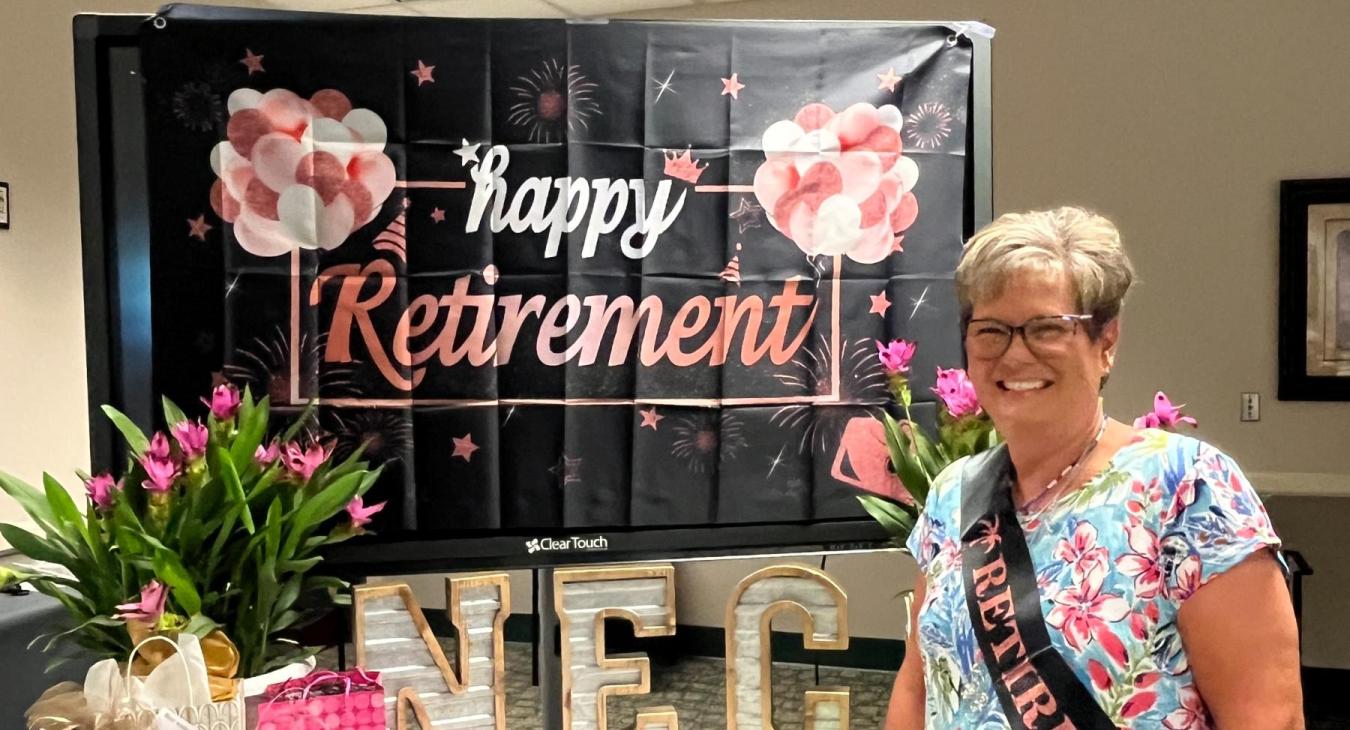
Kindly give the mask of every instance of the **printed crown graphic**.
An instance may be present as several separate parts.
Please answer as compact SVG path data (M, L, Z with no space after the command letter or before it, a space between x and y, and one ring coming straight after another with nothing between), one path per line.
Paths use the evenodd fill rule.
M685 181L691 184L695 184L707 166L705 162L701 167L698 160L692 158L691 149L687 149L684 153L677 154L671 150L666 150L664 154L665 158L664 171L666 175Z

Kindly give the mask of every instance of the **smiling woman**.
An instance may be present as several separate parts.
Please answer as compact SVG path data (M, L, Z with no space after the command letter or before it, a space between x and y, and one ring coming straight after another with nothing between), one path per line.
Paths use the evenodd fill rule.
M1121 310L1134 273L1112 222L1079 208L1002 216L970 239L956 274L969 375L980 404L989 414L1006 444L955 462L936 477L909 545L923 572L915 588L918 610L911 620L919 651L907 652L895 686L887 727L1133 728L1302 727L1297 640L1292 608L1271 549L1281 544L1255 492L1233 460L1207 443L1156 429L1138 429L1105 416L1099 394L1114 363L1121 332Z

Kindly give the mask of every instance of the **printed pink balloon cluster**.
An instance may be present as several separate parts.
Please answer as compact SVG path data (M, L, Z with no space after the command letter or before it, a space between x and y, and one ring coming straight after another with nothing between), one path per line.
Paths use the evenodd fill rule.
M896 234L907 229L917 217L918 205L912 190L920 174L914 161L902 154L901 132L904 120L898 108L890 104L879 107L859 102L836 114L827 104L812 103L802 108L792 120L779 120L766 130L761 141L766 160L756 172L753 189L771 224L793 241L808 255L844 255L860 263L878 263L893 251Z
M330 89L320 90L307 100L284 88L263 92L241 88L229 95L228 141L219 143L211 153L211 165L218 178L211 190L211 204L221 219L234 224L234 235L244 249L257 256L279 256L297 249L333 249L374 218L396 183L395 165L384 152L386 126L373 110L355 108L343 93Z

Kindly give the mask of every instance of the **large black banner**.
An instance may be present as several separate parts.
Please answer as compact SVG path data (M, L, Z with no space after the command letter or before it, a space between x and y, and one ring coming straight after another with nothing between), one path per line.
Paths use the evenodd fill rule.
M318 397L323 435L341 454L362 443L387 470L374 498L391 502L375 526L383 535L447 536L602 528L808 522L860 516L853 488L890 483L877 416L889 401L874 342L901 337L919 342L912 375L918 415L931 418L934 367L961 364L952 278L968 219L967 130L972 46L946 27L871 23L587 22L271 15L213 17L175 8L142 29L142 64L147 93L154 388L184 403L224 379L271 395L274 407L295 409Z

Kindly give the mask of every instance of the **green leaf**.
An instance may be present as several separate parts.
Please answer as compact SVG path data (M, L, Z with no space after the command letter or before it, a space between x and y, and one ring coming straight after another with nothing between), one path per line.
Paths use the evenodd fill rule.
M163 411L167 428L171 428L177 424L189 420L184 413L168 396L162 396Z
M322 556L315 556L310 558L298 560L283 560L279 561L277 567L280 572L288 572L303 573L309 571L323 560Z
M895 542L903 544L912 531L915 523L915 517L905 510L903 506L891 502L872 495L859 495L858 499L863 507L887 532Z
M200 638L203 638L217 628L223 628L220 624L205 615L199 613L192 616L183 630Z
M158 550L153 559L153 563L156 575L168 585L176 602L189 616L201 612L201 598L193 584L192 579L176 554L167 550Z
M33 520L40 524L49 524L56 519L43 493L16 477L0 471L0 489L16 501Z
M294 555L296 546L309 530L338 513L357 495L363 483L363 479L372 473L352 473L329 484L299 507L296 511L282 554L286 556Z
M230 447L230 455L237 472L242 473L250 466L257 448L265 438L269 408L269 397L264 397L258 406L254 406L246 393L241 405L237 433Z
M926 497L932 476L926 473L917 456L910 452L910 439L902 432L899 424L887 414L883 414L888 450L897 475L908 492L914 497L915 501L921 504Z
M69 567L73 561L74 557L49 541L10 524L0 524L0 536L14 548L29 558L40 561L54 563Z
M141 430L129 417L110 405L103 405L102 410L122 434L132 452L138 457L144 454L148 447L148 439Z
M240 507L238 516L245 530L251 535L255 533L255 525L250 511L247 506L247 499L235 467L228 454L221 446L212 446L212 453L221 477L225 485L231 501Z
M312 418L318 403L317 399L311 399L297 419L290 425L282 435L280 440L284 443L293 440L300 431L307 423Z
M54 515L62 526L68 528L74 532L62 530L72 542L78 537L91 547L90 538L86 531L84 517L76 506L66 489L49 474L44 473L43 478L46 497Z
M289 610L298 598L301 592L303 575L295 575L286 581L282 587L277 597L271 613L274 619Z

